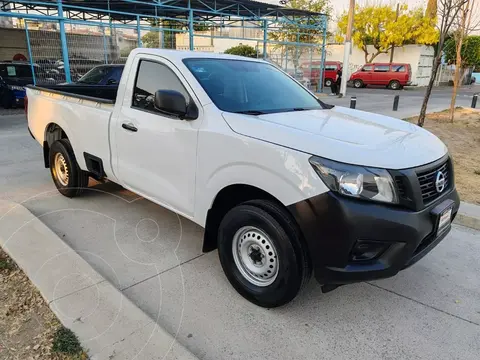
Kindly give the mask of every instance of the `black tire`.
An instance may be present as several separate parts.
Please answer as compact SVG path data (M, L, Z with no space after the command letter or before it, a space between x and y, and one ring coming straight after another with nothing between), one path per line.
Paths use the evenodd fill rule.
M9 94L7 92L5 95L4 93L1 99L1 105L4 109L8 109L12 108L13 104L13 100Z
M401 89L401 85L398 80L393 80L389 83L388 87L389 89L394 90L399 90Z
M362 80L358 79L357 79L353 81L353 84L354 88L361 88L365 87L365 86Z
M227 213L221 222L218 234L218 247L220 262L225 273L232 286L246 299L259 306L270 308L281 306L293 300L299 292L308 282L312 273L312 267L300 231L285 209L273 202L264 200L255 200L236 206ZM241 272L235 263L232 246L236 232L246 226L252 226L259 229L267 234L275 249L278 259L278 273L273 282L267 286L258 286L249 281Z
M88 187L89 177L88 172L82 171L78 165L72 148L68 139L63 139L55 141L51 146L49 154L50 172L55 185L60 193L65 196L71 198L79 195ZM64 160L64 167L68 173L68 180L66 184L62 184L62 181L60 180L56 170L55 161L57 154L60 154Z
M332 85L333 81L332 79L325 79L325 84L323 84L327 87L330 87Z

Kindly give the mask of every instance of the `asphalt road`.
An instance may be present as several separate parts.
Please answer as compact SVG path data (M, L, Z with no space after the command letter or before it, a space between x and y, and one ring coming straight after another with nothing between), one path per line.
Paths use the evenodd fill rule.
M418 115L424 98L425 88L417 88L413 87L397 91L388 90L382 87L372 88L368 87L363 89L347 88L347 97L341 98L328 95L328 88L325 92L326 96L320 98L330 104L349 107L351 98L356 97L356 108L360 110L369 111L385 115L403 119L409 117ZM449 107L452 94L452 87L437 87L433 89L428 105L427 111L432 112L439 111ZM471 107L473 94L480 93L480 85L464 86L459 89L456 99L456 106ZM398 110L393 112L393 103L396 95L400 95ZM480 99L476 107L480 109Z
M203 229L176 215L111 183L99 184L91 183L91 188L84 196L74 199L63 198L54 188L48 170L43 168L41 148L28 134L24 115L0 116L0 198L21 202L59 235L100 273L201 359L478 359L480 345L480 232L456 226L445 240L420 262L391 279L345 286L324 295L314 281L288 306L271 310L260 308L246 301L235 292L224 276L216 252L201 254Z

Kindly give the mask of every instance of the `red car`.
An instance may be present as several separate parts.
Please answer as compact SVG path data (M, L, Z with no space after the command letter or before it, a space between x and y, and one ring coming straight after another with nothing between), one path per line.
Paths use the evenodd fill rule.
M315 86L318 82L320 75L321 61L314 61L310 62L305 62L301 64L301 68L303 71L305 78L310 79L311 84ZM324 75L323 73L324 84L327 88L331 86L332 82L336 80L337 72L339 70L342 68L342 63L337 61L325 61Z
M410 64L402 63L372 63L370 64L366 64L360 69L352 74L350 78L350 81L355 88L360 88L365 87L368 85L383 85L393 90L400 90L402 87L411 83L411 68Z

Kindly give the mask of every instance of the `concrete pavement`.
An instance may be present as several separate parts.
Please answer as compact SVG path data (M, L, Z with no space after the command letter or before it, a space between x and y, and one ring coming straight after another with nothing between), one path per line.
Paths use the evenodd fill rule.
M431 253L415 265L391 279L342 287L328 294L322 294L319 286L314 281L290 304L279 309L270 310L259 308L241 298L232 288L223 274L216 252L203 255L201 250L203 230L194 224L113 184L96 184L81 198L69 199L57 194L47 170L42 167L41 147L29 137L23 117L0 117L0 198L19 201L50 228L100 274L199 358L204 359L451 359L477 359L480 352L480 263L480 232L455 225L450 235Z
M158 358L177 360L196 360L195 356L188 351L181 345L152 318L142 311L121 292L92 268L77 252L72 250L63 240L23 206L15 203L0 200L0 245L16 262L37 288L63 325L75 332L90 359L103 360L118 359L129 360L135 358L149 359Z

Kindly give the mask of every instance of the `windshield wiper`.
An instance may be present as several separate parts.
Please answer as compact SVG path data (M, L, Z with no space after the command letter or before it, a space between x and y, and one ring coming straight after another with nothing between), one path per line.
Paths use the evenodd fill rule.
M255 115L262 115L267 113L257 110L246 110L244 111L237 111L233 113L237 113L240 114Z

